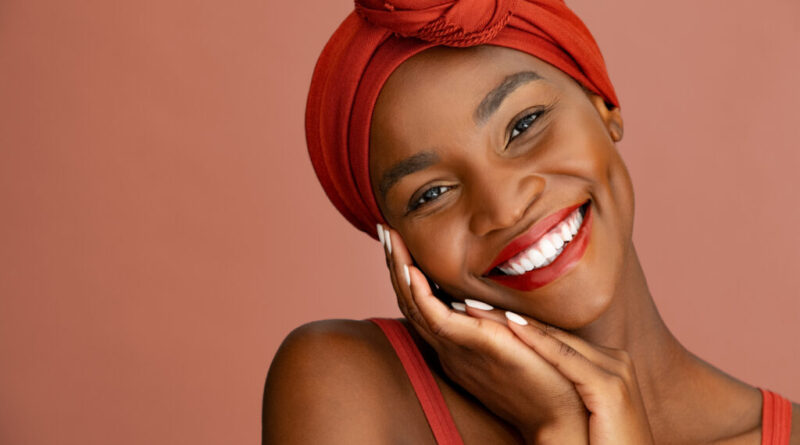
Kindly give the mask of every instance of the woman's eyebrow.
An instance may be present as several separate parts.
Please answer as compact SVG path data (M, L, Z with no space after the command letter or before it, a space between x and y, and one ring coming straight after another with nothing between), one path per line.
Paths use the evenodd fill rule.
M498 108L506 97L516 89L529 82L543 79L539 74L533 71L522 71L505 77L502 82L489 92L479 104L474 114L474 119L478 125L483 124ZM401 178L439 162L439 158L437 154L431 151L423 151L411 156L392 165L382 176L379 182L379 192L384 200L390 188L398 182Z
M508 76L497 86L488 93L480 103L475 112L473 117L476 124L481 125L486 122L491 115L495 112L506 97L517 88L529 82L543 79L538 73L531 71L522 71Z
M403 177L410 174L428 167L439 162L439 156L435 152L429 151L422 151L400 161L396 163L383 174L379 184L379 191L385 201L385 196L389 189Z

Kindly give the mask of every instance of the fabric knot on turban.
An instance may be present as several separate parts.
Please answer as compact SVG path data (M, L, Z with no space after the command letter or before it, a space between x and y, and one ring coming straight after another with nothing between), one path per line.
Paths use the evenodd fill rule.
M369 23L389 29L399 36L417 38L421 40L447 46L466 47L484 43L494 38L510 19L516 0L453 0L443 2L439 0L399 0L392 2L377 0L356 0L355 12Z
M355 10L345 18L323 49L313 73L306 108L305 128L310 159L323 188L335 207L358 229L377 239L376 223L385 223L372 190L369 169L369 142L372 111L382 87L390 75L403 61L428 48L439 45L463 47L485 44L511 48L534 56L561 70L588 90L603 97L608 104L618 106L618 101L608 76L600 50L586 26L561 0L356 0Z

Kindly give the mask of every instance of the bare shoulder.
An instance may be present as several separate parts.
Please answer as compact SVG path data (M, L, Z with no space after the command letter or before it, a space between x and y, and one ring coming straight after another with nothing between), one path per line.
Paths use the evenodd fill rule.
M350 320L324 320L306 324L292 331L284 341L275 356L268 372L264 391L262 429L264 443L279 443L283 444L304 443L326 444L333 443L384 443L395 433L391 430L397 422L396 409L407 403L408 390L404 385L405 376L393 350L380 329L373 322Z
M800 404L796 403L792 403L792 419L791 434L790 445L800 445Z

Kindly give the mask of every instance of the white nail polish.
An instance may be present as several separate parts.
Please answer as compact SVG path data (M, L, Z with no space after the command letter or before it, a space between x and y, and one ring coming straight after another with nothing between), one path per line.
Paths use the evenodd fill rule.
M385 246L384 235L382 226L379 222L377 225L377 231L379 239L381 243L381 244Z
M384 234L385 241L389 254L393 253L392 252L392 247L390 234L388 230L386 230Z
M517 314L510 311L506 311L505 314L506 318L510 321L519 325L523 326L528 324L527 320L524 319L524 318Z
M464 303L458 302L451 302L451 306L454 310L462 312L466 312L466 307Z
M472 308L482 310L492 310L493 308L492 306L486 303L479 301L471 299L465 299L464 301L466 305Z
M408 268L408 266L404 264L403 267L405 278L405 280L408 286L410 287L410 276Z

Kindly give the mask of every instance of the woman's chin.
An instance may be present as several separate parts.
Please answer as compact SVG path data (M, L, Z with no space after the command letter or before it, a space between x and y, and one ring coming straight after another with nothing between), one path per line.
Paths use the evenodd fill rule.
M584 328L601 318L611 305L612 297L605 293L594 293L591 295L576 295L569 301L564 301L562 305L556 310L551 313L542 314L541 321L563 329L572 331Z
M519 306L523 312L541 321L566 330L574 330L584 328L602 317L612 305L623 265L624 248L611 258L619 258L619 261L608 261L609 255L598 258L597 252L610 252L613 245L620 246L612 242L606 247L603 239L595 237L595 243L590 243L581 261L567 274L545 287L519 295L520 299Z

